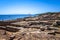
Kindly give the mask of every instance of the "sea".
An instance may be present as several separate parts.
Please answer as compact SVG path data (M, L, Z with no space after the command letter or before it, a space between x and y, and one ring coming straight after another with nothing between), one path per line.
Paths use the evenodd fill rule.
M0 15L0 21L11 20L13 20L19 18L23 18L31 16L35 16L33 13L32 15L26 14L20 14L16 15Z

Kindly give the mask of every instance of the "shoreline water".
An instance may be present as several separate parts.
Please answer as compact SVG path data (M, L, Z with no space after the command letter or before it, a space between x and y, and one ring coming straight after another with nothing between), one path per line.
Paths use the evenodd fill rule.
M0 21L10 20L14 20L19 18L23 18L32 16L36 16L35 15L31 15L25 14L24 15L22 14L20 15L0 15Z

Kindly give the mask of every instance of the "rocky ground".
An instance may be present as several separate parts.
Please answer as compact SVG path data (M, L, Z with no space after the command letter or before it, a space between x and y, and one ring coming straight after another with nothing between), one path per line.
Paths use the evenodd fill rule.
M33 17L29 17L21 19L12 20L6 21L0 21L0 40L60 40L60 13L59 12L57 13L50 13L40 14L37 16Z

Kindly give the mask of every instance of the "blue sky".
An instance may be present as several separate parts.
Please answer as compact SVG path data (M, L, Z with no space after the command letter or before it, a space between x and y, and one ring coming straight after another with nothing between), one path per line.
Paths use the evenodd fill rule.
M34 14L47 12L59 12L60 10L60 0L0 0L0 14L31 14L29 13Z

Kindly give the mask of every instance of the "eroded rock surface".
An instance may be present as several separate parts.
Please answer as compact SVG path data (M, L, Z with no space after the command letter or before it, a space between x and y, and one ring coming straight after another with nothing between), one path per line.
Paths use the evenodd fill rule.
M60 13L54 13L56 14L52 13L54 14L48 13L50 14L41 14L38 16L25 18L23 19L19 19L6 21L0 21L0 40L51 40L49 39L54 40L60 40L60 27L59 29L60 25ZM54 25L59 25L55 27ZM57 20L57 21L56 22L56 20ZM58 28L58 26L59 26L59 27Z

